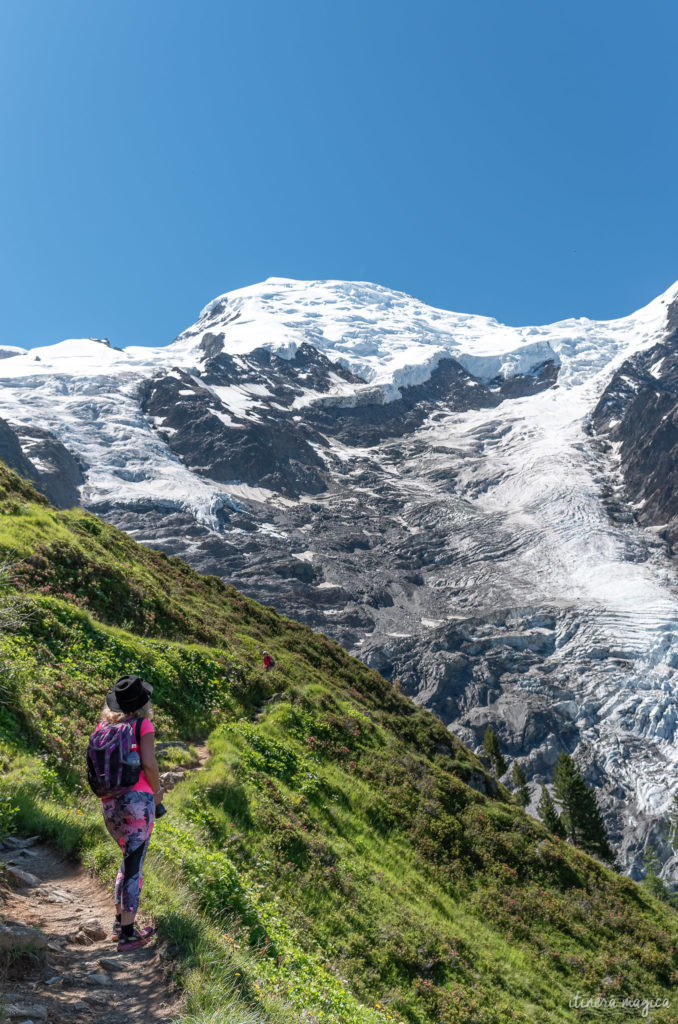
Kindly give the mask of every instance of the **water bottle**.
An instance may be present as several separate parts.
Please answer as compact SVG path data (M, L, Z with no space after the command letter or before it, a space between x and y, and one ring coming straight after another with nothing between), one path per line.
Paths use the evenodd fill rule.
M125 759L125 765L128 766L131 771L138 769L140 772L141 768L141 762L139 753L137 751L131 750Z
M122 782L125 787L135 786L139 779L141 771L141 761L139 753L133 750L126 755L123 764L123 777Z

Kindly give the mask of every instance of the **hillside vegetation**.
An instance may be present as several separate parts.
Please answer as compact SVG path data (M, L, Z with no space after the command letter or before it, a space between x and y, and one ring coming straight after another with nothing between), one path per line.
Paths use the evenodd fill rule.
M124 534L83 511L57 512L22 480L0 465L0 554L8 565L1 604L6 621L0 637L0 828L13 824L52 839L110 880L118 853L103 828L97 803L83 783L85 745L109 686L123 672L138 671L153 684L158 740L208 740L210 761L167 797L168 815L156 825L147 862L143 907L154 915L186 990L185 1024L289 1024L300 1021L323 1024L563 1022L583 1019L574 996L639 1000L636 1010L606 1009L605 1020L641 1017L641 1000L669 1000L676 977L677 914L632 882L555 837L529 817L488 776L482 764L433 717L398 694L385 680L323 637L246 598L214 577L200 577L180 560L139 546ZM645 1020L675 1021L675 1006L650 1010ZM260 660L264 646L275 656L277 668L266 675Z

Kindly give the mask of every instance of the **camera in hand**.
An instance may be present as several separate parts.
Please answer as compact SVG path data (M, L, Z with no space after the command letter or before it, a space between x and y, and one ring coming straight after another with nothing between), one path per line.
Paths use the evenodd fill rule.
M159 803L161 804L156 805L155 812L155 817L156 819L160 818L165 815L167 811L163 803Z

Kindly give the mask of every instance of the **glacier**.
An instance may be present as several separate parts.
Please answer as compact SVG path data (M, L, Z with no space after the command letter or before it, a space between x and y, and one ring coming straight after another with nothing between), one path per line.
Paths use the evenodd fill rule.
M164 547L334 636L402 685L477 749L486 723L495 726L508 753L526 766L534 795L563 747L575 753L601 792L604 808L624 869L640 874L643 848L650 840L662 848L668 878L676 873L661 825L678 785L678 595L675 568L658 524L641 527L630 508L621 516L610 515L609 494L621 495L619 460L591 438L590 415L624 361L666 339L668 310L678 301L678 283L632 315L606 322L575 318L544 326L508 327L491 318L436 309L401 292L364 282L270 280L215 297L192 325L166 346L117 349L99 339L74 339L25 351L4 347L0 364L0 414L18 438L27 459L37 453L29 432L38 426L69 452L82 472L77 499L150 544Z

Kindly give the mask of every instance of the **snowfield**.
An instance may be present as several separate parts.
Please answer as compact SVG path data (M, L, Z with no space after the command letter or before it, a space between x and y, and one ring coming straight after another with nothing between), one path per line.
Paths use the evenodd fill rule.
M224 503L224 488L200 481L169 453L149 420L139 410L136 394L138 383L163 369L180 368L198 373L206 358L200 344L206 336L225 332L227 352L237 357L264 347L289 360L306 342L366 381L365 389L380 388L386 401L399 397L398 388L424 383L444 356L452 356L479 380L528 373L549 359L560 364L559 389L567 388L568 397L549 398L542 413L564 423L581 421L617 365L630 353L651 345L661 334L668 304L678 291L678 284L632 316L606 323L574 318L544 327L510 328L490 318L437 310L405 294L372 284L335 281L307 282L270 278L266 282L219 296L204 308L197 322L166 347L117 349L98 339L74 339L28 350L4 348L7 355L0 364L0 414L13 423L41 423L88 466L83 501L89 505L150 500L190 509L203 524L216 526L215 513ZM214 389L226 412L257 420L258 395L256 389L231 386ZM335 393L350 405L364 388L338 381ZM318 398L311 392L295 403L300 410Z

